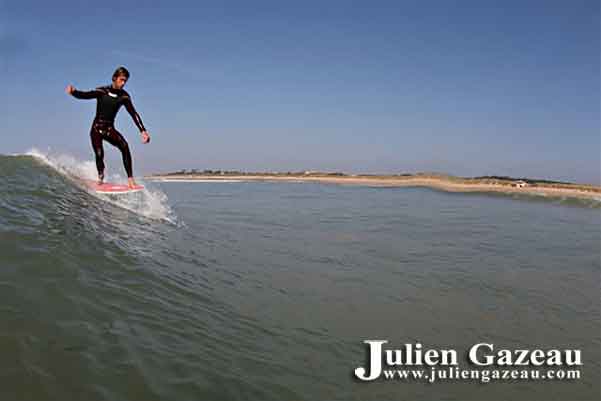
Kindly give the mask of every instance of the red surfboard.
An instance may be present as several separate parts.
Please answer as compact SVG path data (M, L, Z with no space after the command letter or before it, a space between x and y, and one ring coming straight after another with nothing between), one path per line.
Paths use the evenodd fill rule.
M98 193L109 194L119 194L142 191L145 188L139 184L132 188L125 184L106 183L98 184L98 182L93 180L84 180L85 185L91 189Z

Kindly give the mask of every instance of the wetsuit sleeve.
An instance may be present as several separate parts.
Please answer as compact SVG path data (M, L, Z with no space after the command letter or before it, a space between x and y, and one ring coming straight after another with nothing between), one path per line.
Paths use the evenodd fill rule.
M140 116L139 115L136 111L129 95L126 95L124 101L124 105L126 109L131 116L134 122L140 131L141 132L146 131Z
M75 90L70 94L76 98L81 99L91 99L98 98L101 94L101 92L97 89L93 89L95 90L87 91L83 91Z

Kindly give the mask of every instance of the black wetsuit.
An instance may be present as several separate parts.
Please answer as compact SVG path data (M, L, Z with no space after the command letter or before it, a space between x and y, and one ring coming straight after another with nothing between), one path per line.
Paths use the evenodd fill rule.
M136 125L141 132L146 130L139 115L136 111L132 103L131 98L125 90L121 89L114 89L111 85L100 87L86 92L75 90L71 94L78 99L97 99L97 106L96 115L93 121L90 134L93 148L95 153L96 164L99 176L104 177L104 153L102 143L103 139L121 150L124 166L128 177L132 177L132 162L131 155L128 144L124 137L114 128L114 120L119 109L123 105L132 117Z

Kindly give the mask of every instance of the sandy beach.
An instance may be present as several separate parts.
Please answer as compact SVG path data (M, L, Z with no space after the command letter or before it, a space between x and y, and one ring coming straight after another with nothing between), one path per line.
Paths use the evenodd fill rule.
M166 175L155 175L144 177L150 180L168 182L187 181L192 182L197 181L201 182L214 181L220 182L225 181L258 181L291 182L315 182L345 185L354 185L388 187L428 187L450 192L497 192L507 194L524 194L554 197L565 197L601 200L601 186L570 184L528 184L522 187L515 186L515 183L504 182L500 183L493 180L463 179L440 177L398 176L342 176L322 175L318 176L306 175L273 175L267 174L229 175L179 174L170 174Z

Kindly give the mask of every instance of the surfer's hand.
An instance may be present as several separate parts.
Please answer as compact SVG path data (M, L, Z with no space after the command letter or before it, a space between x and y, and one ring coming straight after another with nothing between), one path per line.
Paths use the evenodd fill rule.
M68 85L65 90L67 94L71 95L73 93L75 89L72 85Z
M144 131L141 133L142 137L142 142L145 144L150 142L150 136L147 131Z

